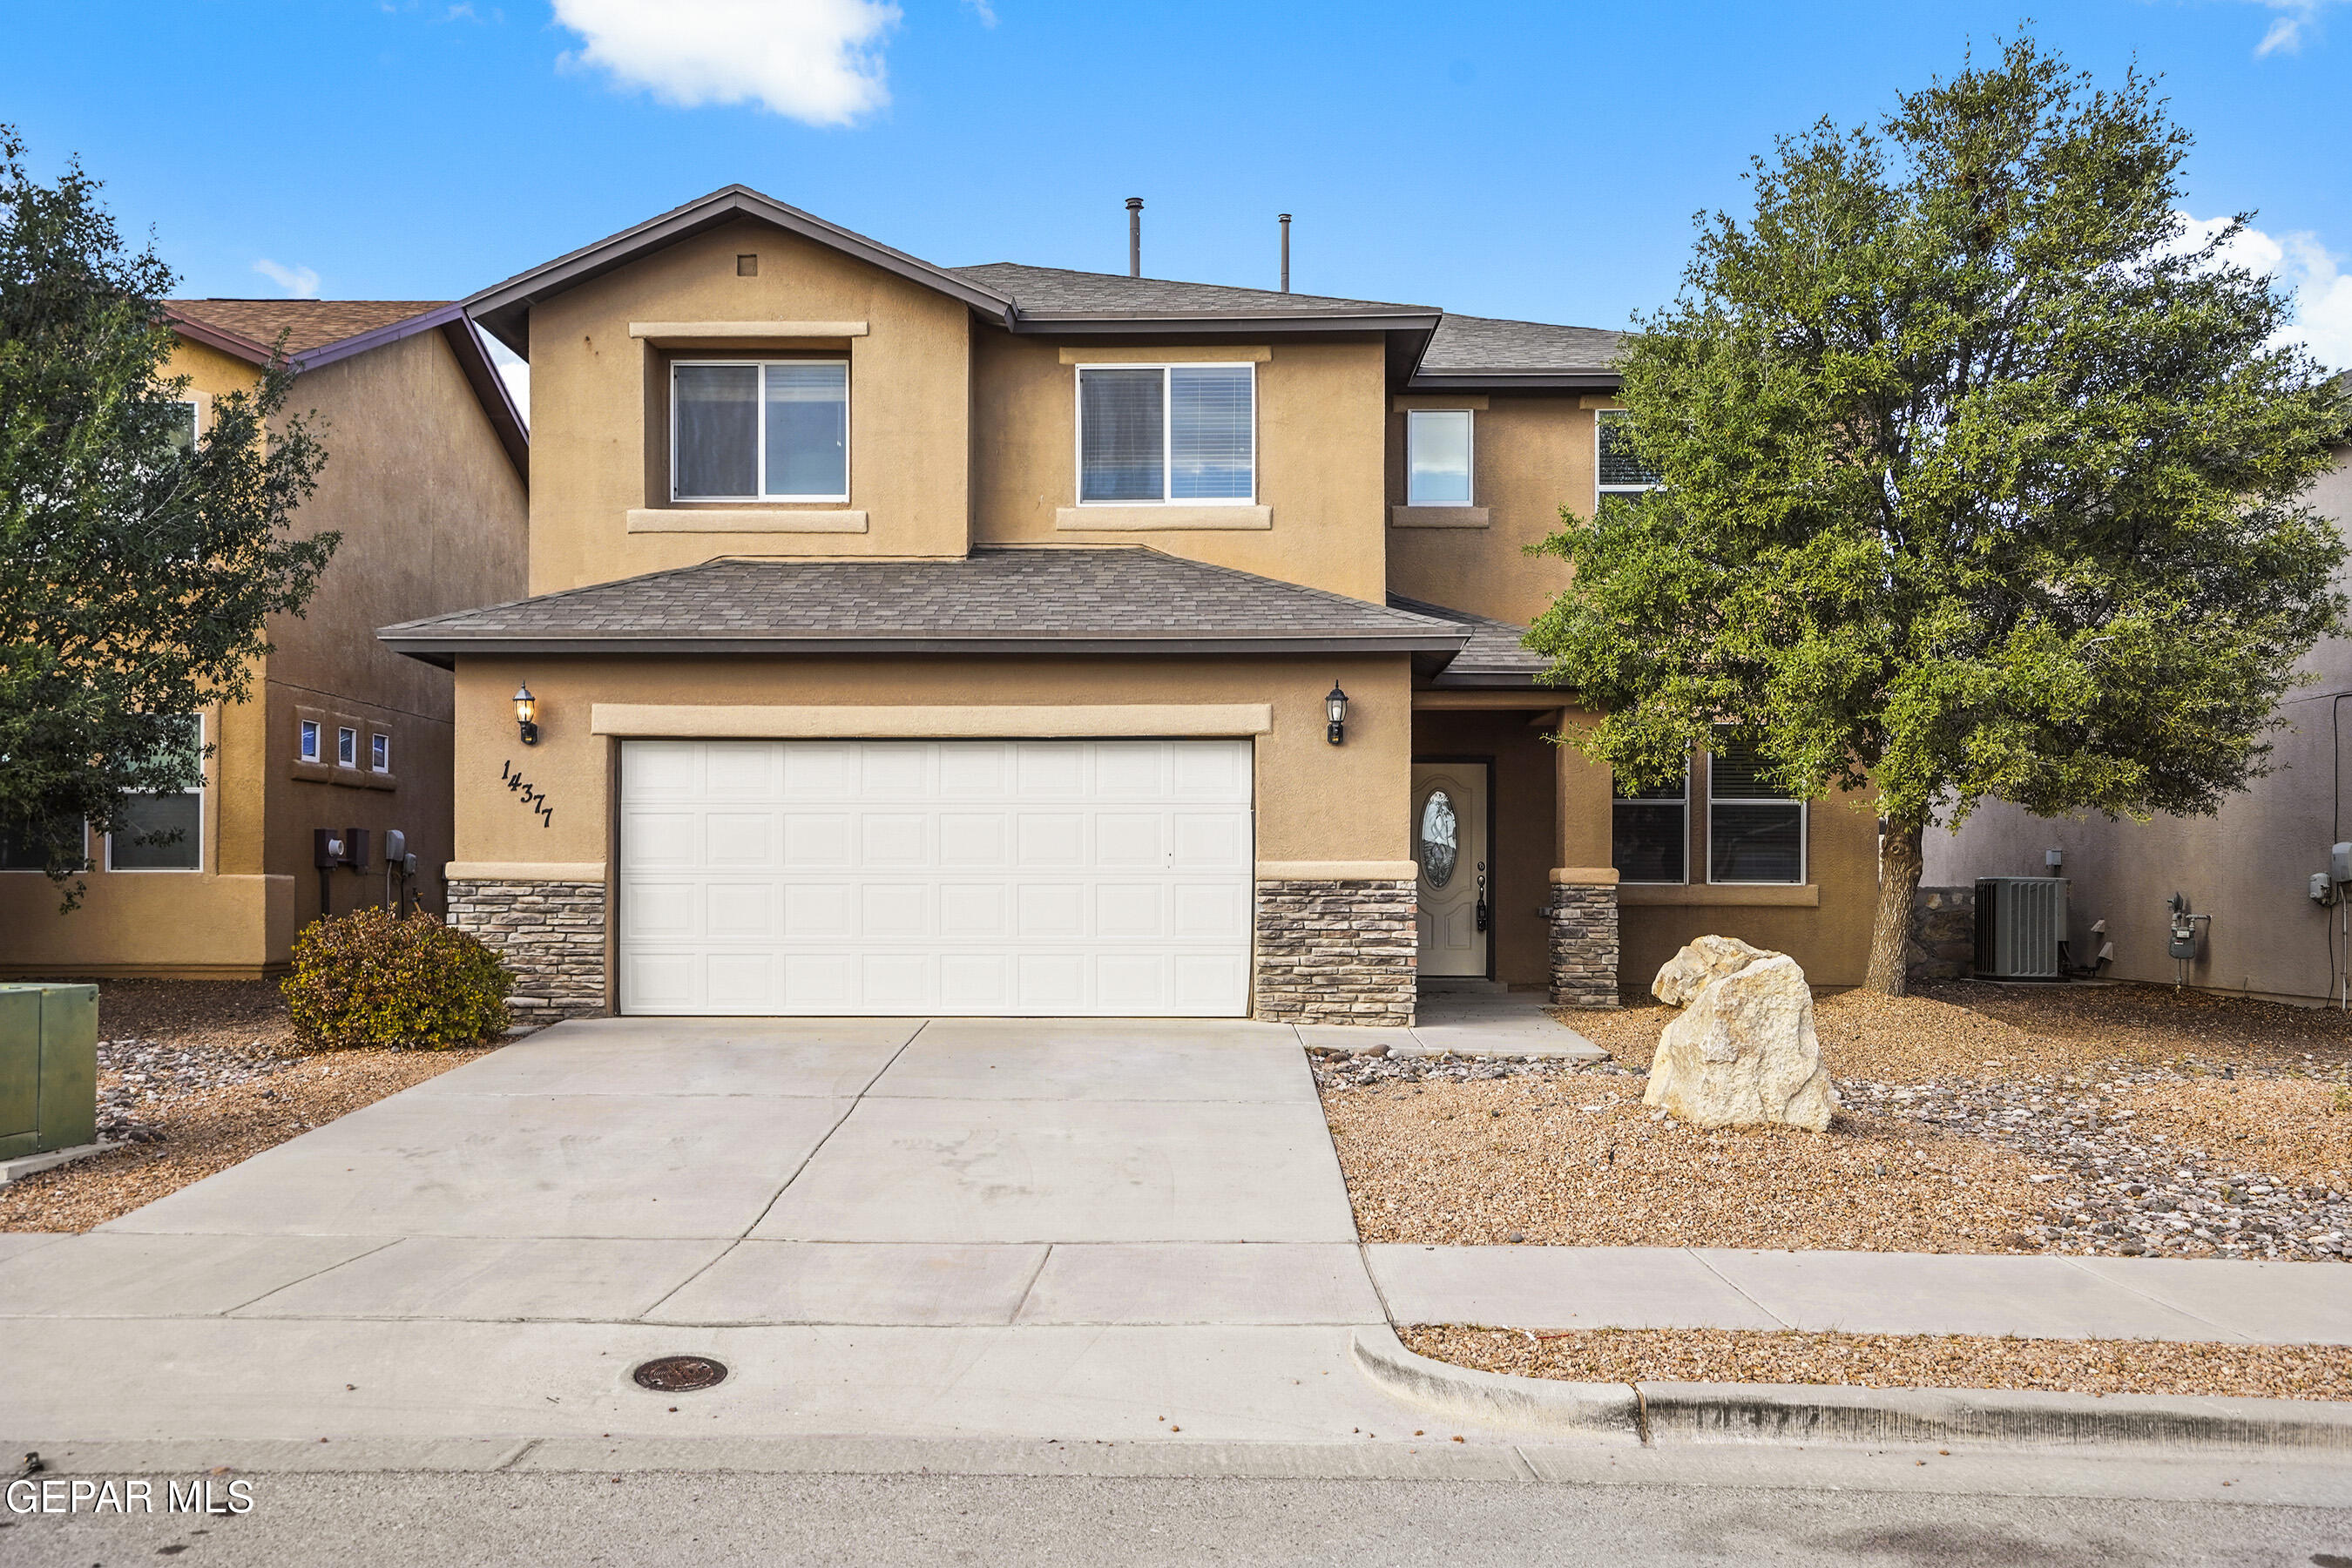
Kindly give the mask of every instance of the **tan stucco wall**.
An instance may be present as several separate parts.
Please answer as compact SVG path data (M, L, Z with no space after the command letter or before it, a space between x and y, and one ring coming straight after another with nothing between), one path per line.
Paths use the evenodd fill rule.
M317 490L295 516L299 531L339 531L343 537L303 617L274 616L252 701L207 712L206 734L218 749L209 767L202 872L115 873L94 868L83 909L63 917L43 877L0 873L0 973L251 974L285 961L295 933L320 908L310 837L315 826L366 826L375 837L377 871L333 874L333 908L382 898L381 832L402 827L419 855L427 907L441 907L440 866L451 858L450 675L389 652L373 636L382 625L517 596L524 591L525 490L445 341L432 331L310 373L298 380L289 408L318 415L313 426L329 454ZM297 707L351 716L393 733L394 789L296 777ZM183 342L169 366L204 400L256 384L254 367L199 344Z
M1057 512L1076 504L1076 367L1064 354L1126 363L1146 350L1088 341L1017 337L984 327L977 331L973 354L975 541L983 542L1147 543L1164 552L1378 602L1386 592L1381 474L1386 400L1384 348L1378 339L1307 342L1255 339L1148 350L1172 359L1250 358L1257 352L1257 502L1270 510L1270 528L1075 531L1057 526Z
M534 464L530 592L543 593L733 555L961 556L969 539L970 316L965 306L949 297L766 225L746 219L660 249L533 308L530 328ZM758 358L770 348L844 354L850 361L849 500L805 510L866 513L865 532L630 532L629 511L668 508L668 356ZM866 323L866 335L832 340L739 340L685 350L630 335L631 323L698 322ZM737 257L757 255L758 275L738 276ZM730 509L706 505L678 510L714 514Z
M609 862L614 738L591 732L594 704L931 706L947 707L1037 704L1271 704L1271 728L1255 738L1256 857L1260 861L1394 861L1404 858L1412 730L1407 658L1396 656L1280 662L1232 659L922 659L466 658L459 663L457 767L457 860L470 863ZM1321 700L1336 678L1352 697L1346 745L1328 745ZM520 745L509 698L525 679L538 698L539 745ZM552 808L545 824L503 782L508 767L520 771Z
M2112 977L2170 984L2178 968L2168 953L2168 900L2175 891L2187 895L2193 911L2213 914L2189 977L2198 986L2309 1001L2330 998L2328 933L2340 910L2324 909L2307 897L2309 874L2325 869L2336 835L2352 836L2352 812L2337 814L2338 757L2352 756L2352 696L2331 728L2335 694L2352 694L2352 640L2330 639L2315 647L2298 668L2315 679L2282 706L2288 727L2273 736L2273 773L2228 800L2212 817L2160 816L2144 825L2099 817L2040 819L2002 802L1986 805L1955 835L1931 827L1926 840L1925 885L1969 885L1979 876L2046 876L2045 851L2062 849L2070 889L2071 952L2078 963L2096 953L2088 928L2104 918L2116 950ZM2344 529L2352 528L2352 451L2311 491L2310 501Z
M1525 549L1559 531L1561 506L1590 517L1594 500L1594 416L1588 396L1570 394L1498 394L1459 398L1426 393L1396 399L1387 418L1386 496L1390 508L1405 501L1405 408L1473 407L1473 505L1486 511L1486 526L1429 528L1391 525L1387 531L1390 586L1401 595L1527 626L1570 582L1567 565L1552 558L1528 558Z

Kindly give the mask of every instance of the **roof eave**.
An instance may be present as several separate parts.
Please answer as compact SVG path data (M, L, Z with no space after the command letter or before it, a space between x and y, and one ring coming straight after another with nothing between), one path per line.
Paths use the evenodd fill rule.
M174 333L256 365L268 365L274 353L271 346L166 308L164 314L167 321Z
M1209 333L1347 332L1433 331L1440 318L1437 313L1167 315L1148 313L1023 311L1010 323L1010 331L1023 334Z
M480 290L462 302L467 313L504 345L528 359L528 314L531 305L624 265L640 256L743 216L753 217L815 241L957 299L985 316L1010 324L1014 312L1012 300L941 268L739 185L730 186Z
M399 654L448 668L460 655L538 656L581 655L853 655L872 656L942 655L1234 655L1457 654L1467 639L1449 633L1401 632L1359 636L1297 635L1177 637L1100 636L1043 637L1026 634L1000 637L777 637L700 635L688 637L577 636L439 636L393 626L378 631L378 639Z

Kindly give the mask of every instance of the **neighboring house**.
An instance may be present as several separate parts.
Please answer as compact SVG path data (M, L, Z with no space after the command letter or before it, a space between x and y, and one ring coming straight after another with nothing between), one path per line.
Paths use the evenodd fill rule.
M1445 315L1437 309L1018 266L936 267L736 185L523 274L465 301L481 328L531 361L536 447L528 600L386 627L389 647L456 672L458 718L452 917L507 949L523 1013L1193 1015L1389 1025L1411 1019L1419 976L1482 977L1605 1006L1694 934L1724 930L1793 953L1826 984L1863 978L1874 882L1874 822L1846 802L1778 801L1733 760L1697 763L1686 791L1613 804L1608 773L1547 737L1589 720L1518 641L1567 572L1524 551L1609 489L1645 482L1605 439L1614 333Z
M2295 1002L2336 1001L2347 962L2342 908L2321 905L2310 897L2310 877L2329 869L2331 845L2352 838L2352 815L2344 810L2344 761L2352 739L2352 640L2330 637L2317 645L2298 668L2314 679L2283 702L2269 773L2206 817L2160 816L2144 824L2099 816L2041 819L2006 803L1990 803L1957 833L1927 833L1923 887L1971 889L1977 878L2060 875L2068 879L2070 954L2079 966L2092 963L2102 942L2089 928L2103 920L2115 952L2108 977L2201 987ZM2352 447L2346 447L2309 495L2312 505L2352 532ZM2170 900L2178 892L2207 921L2196 921L2199 952L2185 969L2169 954ZM2046 857L2060 850L2062 868L2052 873Z
M525 429L481 342L457 305L422 301L193 300L167 303L177 342L165 374L189 377L190 433L208 432L216 398L254 388L278 340L299 378L289 407L312 413L328 458L316 491L295 516L298 529L342 534L303 616L274 616L249 701L193 715L189 742L213 745L201 791L142 800L132 819L183 829L176 843L150 846L93 838L83 906L60 915L57 888L8 846L0 846L0 974L256 977L283 970L296 932L321 910L313 829L362 827L372 835L368 868L333 869L322 880L336 912L383 900L383 831L403 830L422 873L411 887L431 910L446 907L439 870L451 856L451 682L447 675L390 653L373 636L382 623L524 592L528 451Z

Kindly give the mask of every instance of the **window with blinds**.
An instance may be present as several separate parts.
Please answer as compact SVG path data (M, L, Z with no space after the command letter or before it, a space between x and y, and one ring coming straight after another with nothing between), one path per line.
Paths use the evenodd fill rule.
M1678 884L1687 881L1688 771L1686 766L1683 776L1664 786L1636 790L1621 782L1615 785L1612 805L1612 863L1622 882Z
M1661 482L1661 477L1634 451L1627 436L1626 416L1623 410L1602 410L1596 415L1596 470L1600 493L1634 493L1656 488Z
M672 368L672 498L682 500L846 500L847 369L846 361L793 360L765 362L676 363Z
M1255 497L1255 365L1241 363L1078 367L1079 500L1082 504L1247 503Z
M1752 747L1723 741L1709 758L1707 860L1711 883L1803 883L1806 877L1806 805L1762 775L1766 765Z

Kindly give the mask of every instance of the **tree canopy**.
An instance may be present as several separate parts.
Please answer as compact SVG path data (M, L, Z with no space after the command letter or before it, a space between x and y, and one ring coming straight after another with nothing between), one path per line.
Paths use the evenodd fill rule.
M142 794L196 788L203 758L184 742L191 713L247 698L271 614L300 612L339 536L293 537L290 516L313 486L325 455L303 418L283 416L293 375L274 363L255 389L212 398L207 428L193 440L184 379L164 375L174 344L163 303L175 279L152 245L131 254L79 163L45 185L27 173L22 140L0 125L0 831L13 864L38 863L75 905L87 841L117 830L142 844L175 837L179 830L143 826L135 809Z
M2281 342L2288 301L2226 256L2244 215L2199 242L2183 223L2179 176L2190 140L2137 72L2105 91L2024 37L1906 97L1875 131L1820 123L1752 163L1753 217L1706 217L1675 302L1638 321L1622 359L1622 423L1611 433L1662 482L1648 493L1608 497L1593 520L1571 513L1543 548L1573 565L1573 584L1535 624L1528 641L1605 716L1576 742L1635 787L1678 779L1693 749L1753 747L1769 778L1803 796L1870 789L1885 826L1869 984L1899 994L1924 826L1959 823L1989 797L2042 815L2205 813L2263 771L2296 659L2342 622L2336 531L2299 499L2346 433L2345 405L2306 353Z

